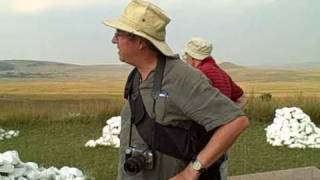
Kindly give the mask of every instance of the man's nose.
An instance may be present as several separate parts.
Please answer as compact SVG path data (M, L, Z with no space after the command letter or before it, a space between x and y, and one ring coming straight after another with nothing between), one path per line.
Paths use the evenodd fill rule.
M112 43L115 44L117 44L118 40L115 35L114 35L112 39Z

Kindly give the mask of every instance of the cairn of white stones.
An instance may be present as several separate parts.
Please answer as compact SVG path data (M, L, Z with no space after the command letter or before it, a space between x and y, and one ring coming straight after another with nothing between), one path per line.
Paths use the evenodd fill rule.
M3 180L85 180L90 178L84 176L81 170L73 167L69 167L65 166L58 170L56 167L51 167L47 169L42 167L39 167L37 163L31 162L22 162L20 159L17 151L7 151L0 154L0 179Z
M266 134L267 142L273 146L286 146L289 148L320 148L320 129L313 123L308 115L304 113L301 109L297 107L293 107L289 108L287 107L275 110L275 118L273 119L273 123L266 128Z
M90 140L84 145L87 147L93 147L91 148L98 146L109 146L119 148L120 144L120 140L119 135L120 137L121 123L121 118L120 116L116 116L111 118L106 121L106 126L103 128L101 137L95 140Z

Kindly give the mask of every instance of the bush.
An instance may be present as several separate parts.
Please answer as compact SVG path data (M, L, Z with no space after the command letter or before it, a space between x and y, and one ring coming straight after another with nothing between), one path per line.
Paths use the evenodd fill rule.
M270 101L272 98L272 94L270 93L264 93L258 97L263 101Z

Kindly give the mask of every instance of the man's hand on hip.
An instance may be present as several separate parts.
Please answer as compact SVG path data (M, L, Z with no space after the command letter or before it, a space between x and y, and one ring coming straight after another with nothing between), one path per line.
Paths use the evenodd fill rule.
M192 168L191 165L191 163L189 163L189 165L182 171L175 176L169 179L170 180L198 180L198 179L200 175L200 173Z

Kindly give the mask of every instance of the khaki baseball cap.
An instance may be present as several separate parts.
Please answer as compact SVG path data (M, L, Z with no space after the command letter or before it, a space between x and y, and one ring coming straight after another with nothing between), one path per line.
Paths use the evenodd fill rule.
M125 10L121 17L116 20L107 20L102 23L113 28L125 31L136 35L144 38L148 40L165 55L171 57L176 57L177 55L173 53L173 52L165 40L166 31L166 27L170 20L164 11L155 5L147 1L141 0L132 0L128 5Z

